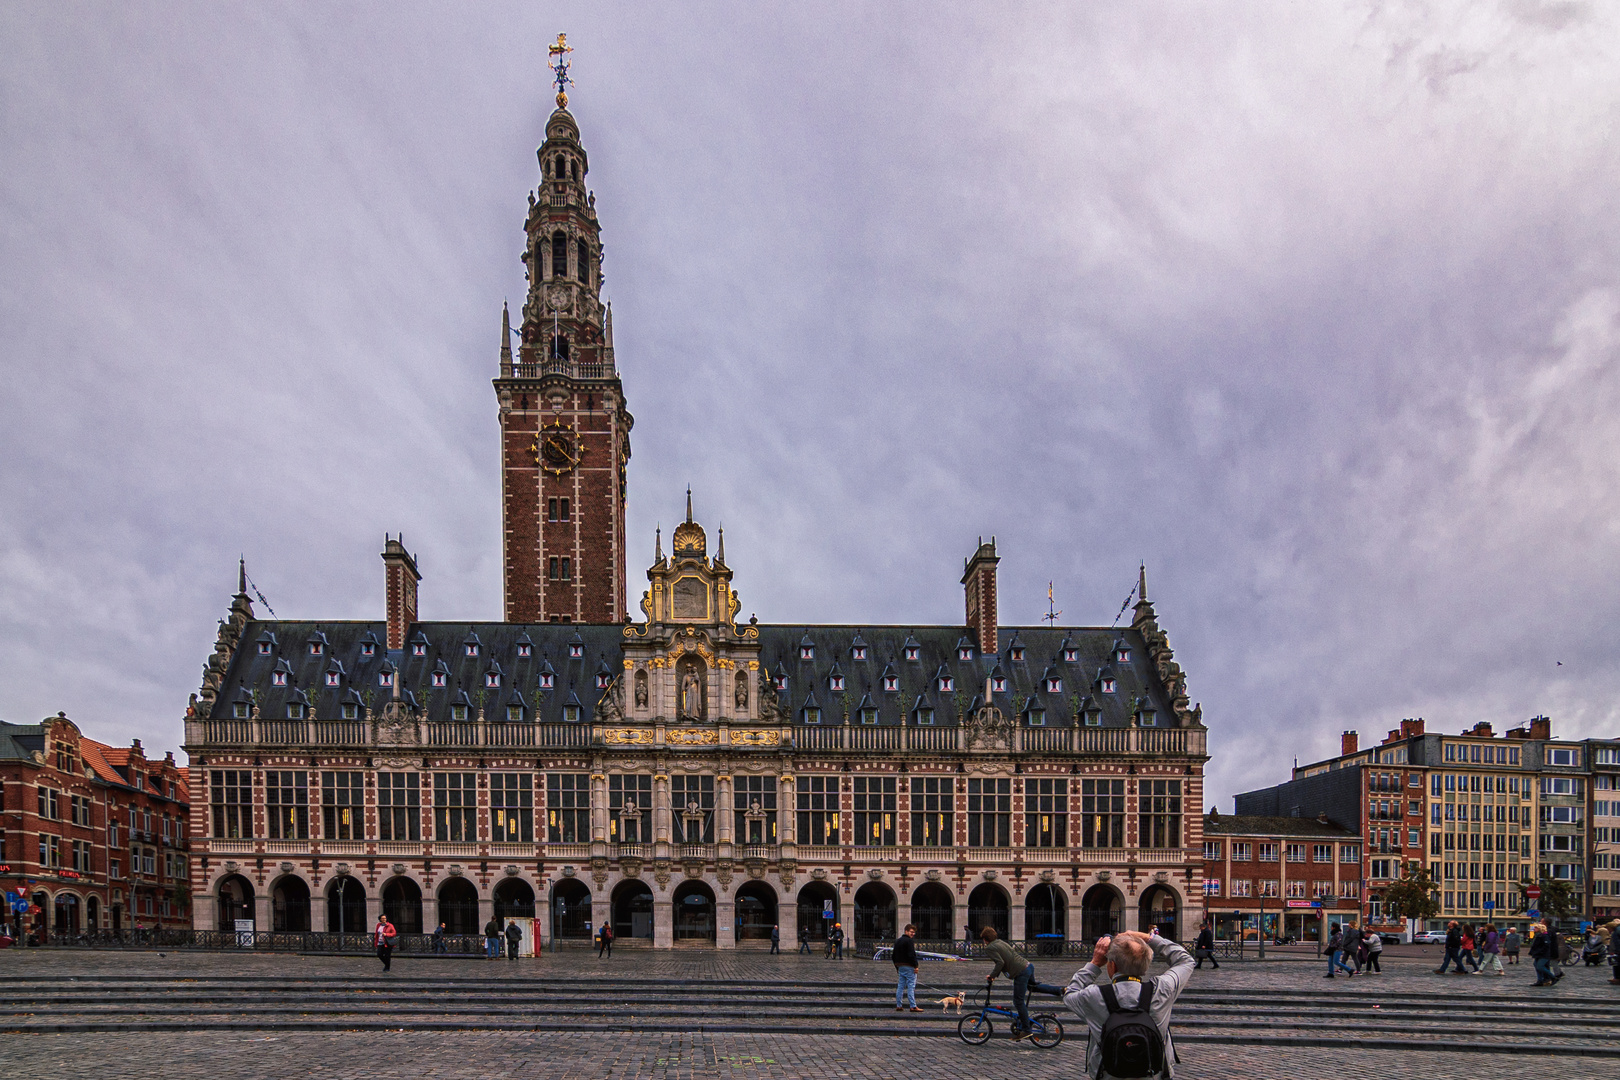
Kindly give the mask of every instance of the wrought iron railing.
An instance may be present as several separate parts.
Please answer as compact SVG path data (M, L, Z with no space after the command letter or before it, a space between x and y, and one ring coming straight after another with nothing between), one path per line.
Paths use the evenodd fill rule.
M349 954L368 954L376 950L370 933L295 932L281 931L216 931L156 928L152 929L79 933L52 933L45 936L43 944L49 947L84 948L153 948L206 951L244 951ZM398 934L395 939L395 953L423 955L437 953L456 955L481 955L485 952L484 938L473 935Z

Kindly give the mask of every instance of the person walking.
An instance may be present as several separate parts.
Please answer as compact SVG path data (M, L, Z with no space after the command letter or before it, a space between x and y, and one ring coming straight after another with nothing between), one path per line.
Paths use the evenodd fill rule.
M1361 970L1361 958L1360 945L1363 930L1355 923L1346 923L1343 930L1342 950L1354 967L1354 972L1358 974Z
M1448 967L1455 961L1457 974L1465 974L1461 954L1463 937L1460 925L1457 921L1453 920L1448 923L1444 947L1445 951L1441 968L1435 969L1434 974L1446 974Z
M507 945L507 958L512 961L516 961L518 957L519 946L522 936L522 931L516 920L508 920L504 934Z
M1607 958L1611 968L1611 977L1609 981L1611 984L1620 985L1620 933L1611 924L1607 945Z
M1099 939L1090 963L1077 972L1063 997L1067 1008L1086 1020L1089 1037L1084 1071L1093 1078L1102 1078L1106 1053L1116 1048L1105 1037L1104 1028L1113 1013L1143 1007L1161 1039L1156 1061L1148 1062L1149 1074L1172 1080L1174 1074L1175 1052L1169 1026L1174 1003L1190 979L1194 959L1179 945L1159 936L1156 927L1147 934L1131 931ZM1169 970L1153 978L1146 975L1154 958L1169 964ZM1105 973L1112 982L1101 981Z
M1363 945L1366 951L1366 957L1364 973L1381 973L1380 957L1384 947L1381 936L1374 930L1369 930L1363 937Z
M1553 950L1556 947L1543 924L1537 923L1532 925L1528 951L1537 974L1537 981L1532 985L1537 987L1555 984L1562 975L1555 976L1552 969Z
M486 923L484 933L486 948L486 959L493 960L500 958L500 940L501 930L496 920L493 918Z
M770 936L771 947L770 954L775 955L780 955L780 932L779 925L773 925Z
M845 937L841 927L841 923L834 922L828 933L824 958L833 958L842 959L842 944Z
M897 972L896 1011L903 1011L922 1012L915 1002L915 989L917 980L918 958L915 946L915 926L909 923L894 943L891 956Z
M808 955L813 955L810 943L810 935L807 927L801 924L798 931L798 938L800 946L799 950L799 954Z
M1516 928L1509 927L1502 940L1502 947L1503 953L1507 958L1507 964L1516 965L1520 963L1520 954L1522 941L1521 936Z
M374 929L374 942L378 958L381 962L385 971L391 971L391 957L395 942L397 930L385 914L379 914L377 923Z
M598 958L600 959L604 956L611 958L612 943L614 938L613 930L608 919L605 918L597 933L599 948Z
M433 952L437 954L443 954L447 952L446 939L446 923L440 922L434 930L432 934L432 942Z
M987 926L981 930L980 937L985 944L987 957L996 963L987 977L987 984L992 984L998 974L1005 972L1012 981L1012 993L1014 1005L1018 1017L1014 1040L1020 1040L1026 1037L1030 1029L1030 1021L1027 1001L1033 970L1027 959L1016 952L1007 942L1000 940L996 930Z
M1344 934L1337 922L1330 926L1330 936L1328 944L1328 970L1325 978L1334 978L1337 970L1344 970L1349 977L1354 977L1355 969L1343 961Z
M1477 974L1480 966L1475 958L1476 941L1474 927L1470 924L1462 928L1461 950L1460 954L1462 961L1473 967L1473 973ZM1457 974L1464 974L1462 963L1458 964Z
M1493 924L1487 924L1482 931L1479 946L1483 960L1482 966L1475 974L1488 974L1494 965L1497 976L1506 976L1500 958L1501 938Z
M1207 959L1215 970L1220 967L1213 954L1213 931L1209 924L1205 923L1198 936L1195 943L1195 970L1201 969L1203 962Z

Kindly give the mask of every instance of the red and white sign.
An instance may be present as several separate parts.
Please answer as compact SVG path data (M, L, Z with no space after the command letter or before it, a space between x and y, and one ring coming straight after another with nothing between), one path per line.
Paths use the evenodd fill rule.
M1530 885L1525 890L1525 894L1530 901L1534 901L1540 898L1542 892L1538 885Z

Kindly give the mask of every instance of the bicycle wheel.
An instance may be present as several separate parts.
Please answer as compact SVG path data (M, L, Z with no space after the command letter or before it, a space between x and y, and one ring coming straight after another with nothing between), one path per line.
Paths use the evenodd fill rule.
M965 1042L972 1045L983 1044L991 1038L993 1033L993 1026L987 1017L982 1012L962 1017L958 1024L958 1035Z
M1038 1014L1032 1017L1032 1027L1029 1039L1038 1047L1045 1049L1054 1048L1062 1042L1064 1037L1064 1030L1058 1018L1052 1014Z

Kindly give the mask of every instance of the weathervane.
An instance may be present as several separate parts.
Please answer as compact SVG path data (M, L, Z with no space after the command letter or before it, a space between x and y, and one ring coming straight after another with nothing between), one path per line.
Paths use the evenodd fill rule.
M556 42L550 45L548 50L550 57L549 64L554 74L554 80L558 91L556 98L558 108L566 108L568 102L567 87L573 84L570 72L571 65L566 56L574 50L566 44L566 33L559 33Z
M1049 613L1042 617L1055 628L1057 618L1063 613L1059 610L1055 609L1053 583L1049 582L1048 592L1049 608Z

